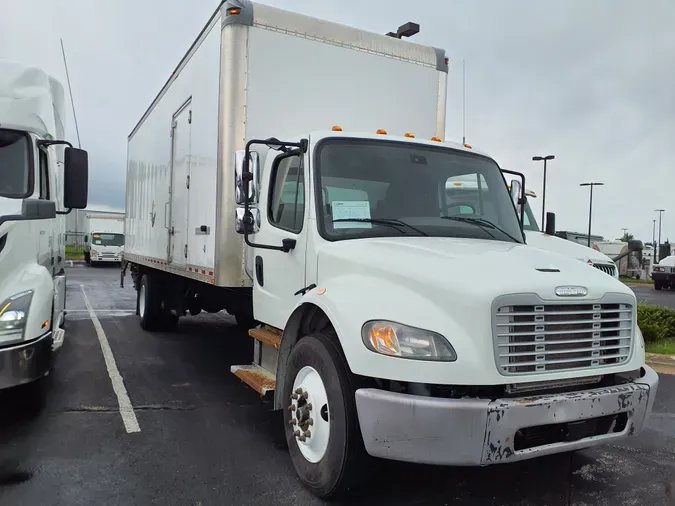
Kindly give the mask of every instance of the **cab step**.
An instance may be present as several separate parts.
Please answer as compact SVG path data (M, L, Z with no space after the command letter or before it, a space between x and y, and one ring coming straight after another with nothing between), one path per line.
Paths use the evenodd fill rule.
M268 345L278 350L280 347L282 335L281 331L275 328L266 325L260 328L255 328L248 331L249 336L264 344Z
M268 371L257 365L253 364L254 365L235 365L231 366L231 372L242 381L252 388L262 396L263 396L267 393L275 390L276 384L275 377Z

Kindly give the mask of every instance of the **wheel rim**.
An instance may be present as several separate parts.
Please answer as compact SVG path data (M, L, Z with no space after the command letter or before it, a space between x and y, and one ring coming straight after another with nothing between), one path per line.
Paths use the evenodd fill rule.
M144 285L141 285L139 295L139 314L141 318L143 318L145 313L145 305L146 293L146 289Z
M318 372L310 366L305 366L297 374L294 381L291 397L292 404L288 407L291 412L291 417L289 422L299 449L306 460L312 463L319 462L324 456L327 450L330 433L330 420L327 393L323 382Z

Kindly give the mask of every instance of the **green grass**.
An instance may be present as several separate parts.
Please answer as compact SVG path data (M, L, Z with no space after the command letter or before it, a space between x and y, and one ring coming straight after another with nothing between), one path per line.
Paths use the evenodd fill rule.
M620 278L620 282L621 281L626 284L638 284L653 285L653 280L649 279L639 279L639 280L628 278Z
M83 246L66 245L65 250L65 256L66 260L84 260L84 251Z
M650 353L664 354L669 355L675 355L675 339L668 339L653 343L646 343L646 351Z

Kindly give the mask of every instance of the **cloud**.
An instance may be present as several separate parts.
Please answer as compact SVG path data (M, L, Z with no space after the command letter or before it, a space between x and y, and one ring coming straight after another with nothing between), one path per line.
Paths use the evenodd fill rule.
M432 0L416 2L385 0L322 2L303 0L269 0L265 3L381 33L392 30L408 20L420 23L421 31L413 40L445 48L451 60L448 95L447 137L459 140L462 136L462 59L467 63L467 141L493 155L502 167L525 172L528 186L541 195L542 165L531 161L531 156L552 153L557 157L549 166L547 186L547 210L555 211L560 229L584 231L587 227L588 190L577 186L588 179L606 183L594 193L593 231L609 238L619 237L624 226L642 240L651 240L653 208L664 207L663 237L675 238L675 209L668 209L675 185L672 156L667 150L675 138L675 87L675 1L653 0L646 4L625 0L566 1ZM66 48L82 143L91 154L91 203L123 207L127 136L215 8L217 2L174 2L159 4L154 0L120 0L112 2L26 0L13 3L10 16L0 17L0 56L38 65L65 81L59 42L63 37ZM69 136L75 138L72 117L69 113ZM539 217L540 197L532 202Z

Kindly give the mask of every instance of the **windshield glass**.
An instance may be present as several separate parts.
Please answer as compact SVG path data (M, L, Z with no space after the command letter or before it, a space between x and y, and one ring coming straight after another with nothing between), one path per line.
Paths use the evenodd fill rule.
M382 140L326 139L317 149L316 162L319 229L324 238L332 240L403 235L474 238L523 242L517 217L503 177L496 163L489 158L448 148ZM472 181L480 191L481 197L470 201L453 191L456 181Z
M94 245L109 246L124 246L124 234L104 233L94 233L92 237L92 242Z
M15 198L26 198L30 192L30 143L29 138L25 133L12 130L0 129L0 197Z
M524 225L524 229L530 231L540 231L539 227L532 211L529 204L529 198L526 202L525 206Z

